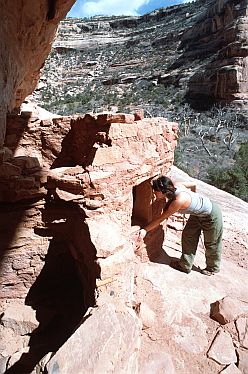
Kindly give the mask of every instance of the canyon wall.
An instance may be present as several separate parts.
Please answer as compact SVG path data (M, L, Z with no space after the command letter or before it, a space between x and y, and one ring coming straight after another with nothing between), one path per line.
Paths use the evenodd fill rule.
M235 103L242 107L246 106L248 101L248 51L247 47L248 29L248 6L246 0L231 0L225 1L221 0L217 0L199 15L197 22L188 30L183 34L180 46L184 48L183 59L198 59L204 62L198 72L191 77L188 84L188 91L187 96L192 101L203 101L229 103Z

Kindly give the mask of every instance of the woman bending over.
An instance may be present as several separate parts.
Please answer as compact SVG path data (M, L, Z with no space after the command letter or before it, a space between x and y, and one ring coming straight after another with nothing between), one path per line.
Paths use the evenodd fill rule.
M208 198L195 192L195 185L191 184L173 183L169 177L161 176L152 181L152 186L156 199L160 199L164 200L166 204L166 208L160 217L151 222L144 228L140 230L140 236L144 238L147 232L152 230L176 212L184 214L190 214L189 218L182 232L182 255L180 259L171 263L170 266L182 272L189 273L192 268L201 232L203 232L205 249L206 268L201 272L206 275L211 275L220 271L220 267L222 247L222 237L223 227L222 214L219 206Z

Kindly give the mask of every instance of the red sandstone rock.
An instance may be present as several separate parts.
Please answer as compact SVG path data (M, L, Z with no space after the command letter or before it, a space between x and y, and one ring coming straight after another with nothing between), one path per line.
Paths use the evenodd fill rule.
M240 349L238 351L238 356L239 360L238 367L242 374L247 374L248 372L248 350L244 350Z
M237 358L231 337L228 333L221 330L220 330L216 336L216 337L211 346L207 354L208 356L217 362L223 365L224 364L228 364L235 363L237 362Z
M206 102L207 98L224 102L228 102L242 99L244 103L248 100L247 90L248 87L247 78L248 65L247 60L248 52L245 40L247 39L247 3L242 0L238 1L238 7L236 1L230 0L224 2L217 0L204 12L196 24L190 29L185 32L182 38L182 44L185 48L184 58L191 56L198 56L205 55L213 56L212 61L198 72L190 79L189 86L188 96L192 99L196 101L204 97Z
M27 347L30 339L30 336L27 335L25 336L20 335L17 331L15 331L11 328L7 328L1 325L0 326L0 361L2 357L6 357L7 359L20 349L20 348ZM1 365L0 363L0 367L1 369Z
M226 297L221 300L217 301L211 305L211 310L210 317L222 324L225 324L235 320L242 312L242 308L241 303L237 300L233 299L229 297Z
M129 308L108 303L92 311L92 314L85 321L58 351L47 365L48 373L52 373L55 367L59 367L59 369L63 374L78 373L84 368L84 371L90 373L105 373L109 372L118 373L133 373L137 372L138 351L140 346L140 337L141 325L139 320L133 311ZM73 360L71 358L73 353Z
M235 364L232 364L228 366L228 367L221 371L221 373L226 374L242 374L241 372Z
M0 85L2 93L0 99L0 147L3 143L6 123L5 120L7 111L20 106L24 100L36 87L40 74L40 70L44 63L51 49L52 41L55 36L56 30L60 20L64 18L75 0L70 0L51 2L45 2L41 0L37 0L34 7L32 2L25 1L21 6L19 0L14 0L8 3L1 1L2 17L6 21L1 23L0 28L0 34L4 36L1 43L0 64L1 68L4 73L1 77Z
M139 309L139 316L142 322L144 330L145 329L150 327L153 325L156 318L156 317L155 313L151 310L147 304L143 303L141 303Z
M248 323L247 318L241 317L239 317L236 321L236 326L238 333L240 343L241 342L242 342L245 337L248 325Z
M241 344L241 346L247 349L248 349L248 318L246 317L241 317L237 319L236 323L236 327L238 331L239 340Z
M155 170L169 167L173 159L173 153L176 143L177 124L169 122L162 118L152 118L134 122L134 115L107 113L109 114L92 115L88 114L82 117L64 117L33 122L35 131L29 132L26 122L18 116L9 116L8 121L6 144L14 150L18 157L12 158L11 163L21 168L19 181L12 182L11 192L10 194L8 184L2 198L16 201L19 198L25 198L24 186L33 183L30 179L23 178L27 174L31 177L35 176L35 187L33 191L35 196L43 193L39 189L46 181L47 170L53 165L53 170L50 174L49 180L50 188L58 188L77 195L83 195L90 182L85 183L79 174L86 175L88 171L93 172L101 170L97 184L101 185L101 179L109 173L107 184L111 185L113 179L122 177L128 173L130 178L151 177ZM63 174L62 170L65 165L75 165L70 175L68 175L69 169ZM16 144L9 143L9 137L13 134L17 134ZM28 157L20 153L28 152L37 157ZM30 198L31 190L25 195ZM76 165L80 165L82 170L78 170ZM15 190L22 189L21 193ZM38 175L41 164L42 169ZM53 187L50 186L53 179Z
M36 319L35 315L35 311L29 306L24 305L19 303L14 303L9 306L4 312L3 316L1 318L1 323L5 328L10 328L21 335L26 335L32 332L38 327L39 323Z
M134 115L130 114L122 113L106 113L102 114L98 114L97 117L97 123L103 125L101 124L118 123L133 123L134 121Z
M144 119L144 111L143 109L139 109L134 112L134 117L135 121L141 120Z
M171 286L162 282L162 273L167 279L174 275L165 263L141 264L134 253L137 242L137 238L130 228L137 222L146 223L161 213L161 206L154 205L150 180L155 174L168 172L173 161L173 152L176 142L176 124L170 123L163 119L151 119L130 123L112 123L100 126L92 115L81 118L74 118L71 130L68 118L56 119L56 124L51 120L51 126L45 126L37 120L37 133L28 133L24 130L25 138L19 142L25 147L25 141L31 151L38 153L38 158L45 167L45 172L51 168L47 187L87 192L87 198L82 194L81 199L77 201L78 195L71 196L69 201L57 201L47 205L43 200L38 203L31 203L30 199L17 204L8 204L7 209L1 212L1 244L4 256L1 262L1 298L25 298L30 289L46 264L48 252L58 253L58 258L67 252L74 258L86 295L86 300L91 297L91 306L95 302L93 295L97 294L97 306L103 306L98 315L90 317L80 328L80 337L75 339L74 343L57 356L62 364L74 365L74 360L65 359L71 347L76 353L72 356L79 360L85 353L84 362L92 355L102 354L102 348L98 338L103 335L101 342L108 344L109 340L105 340L104 333L114 339L110 345L120 353L117 363L121 362L128 371L136 370L137 356L140 348L137 344L141 327L133 311L128 308L115 310L104 307L118 303L132 305L137 271L137 267L141 267L147 273L155 264L157 271L148 284L156 284L162 296L159 300L159 307L167 304L167 310L163 314L164 319L174 313L173 306L182 320L183 310L190 302L191 296L195 303L189 315L195 314L198 322L202 311L198 304L207 304L205 298L198 300L199 293L202 292L199 273L193 271L198 288L194 294L194 286L190 287L191 295L180 309L180 299L166 298L171 287L173 296L178 282L186 274L176 274ZM205 348L206 337L199 328L200 323L193 324L193 329L186 323L182 328L179 324L177 331L180 343L187 355L198 353ZM161 255L164 231L160 226L158 235L154 234L154 239L143 244L147 263L152 252ZM32 191L18 190L18 184L31 183L31 179L27 179L22 174L13 188L18 197L32 198L36 195ZM96 143L96 149L106 149L106 162L99 165L93 165L95 154L91 152ZM158 357L154 358L155 367L173 370L174 355L169 361L169 355L167 364L163 359L161 365ZM112 165L108 152L119 147L124 158ZM87 341L89 353L79 350L84 336L92 336L92 342ZM159 327L162 331L159 342L165 342L168 336L163 321ZM100 363L109 364L113 357L111 348ZM146 293L148 309L153 310L153 305L148 303L155 290L155 285L151 292ZM152 328L153 313L148 312L144 317ZM94 203L97 197L102 204L89 209L91 198ZM15 129L23 130L25 124L21 121ZM183 285L189 286L191 278L185 278ZM31 173L29 178L35 175L35 181L40 182L37 173ZM8 131L14 131L14 120ZM94 356L88 365L95 365ZM130 363L127 358L128 355L135 359ZM53 168L59 158L59 168ZM110 281L97 288L100 282ZM204 283L214 281L204 279ZM210 282L207 287L213 287Z
M0 164L4 163L5 162L10 160L13 156L12 152L9 148L5 147L4 146L1 150L0 148Z
M1 165L0 166L0 177L3 179L8 179L14 177L19 177L21 174L21 168L16 166L9 162L5 162Z
M146 359L142 362L141 363L140 372L144 373L142 374L159 373L174 374L176 373L175 369L171 355L165 352L158 352L150 354L149 354Z

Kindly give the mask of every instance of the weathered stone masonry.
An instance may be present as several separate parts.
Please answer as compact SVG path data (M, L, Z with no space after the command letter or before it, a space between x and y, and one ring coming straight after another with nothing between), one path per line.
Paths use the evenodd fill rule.
M163 208L153 201L150 179L156 175L169 172L172 163L177 136L177 124L168 122L163 118L141 119L132 115L110 113L94 115L87 114L82 117L64 117L47 120L41 120L30 112L21 112L21 115L9 115L5 146L1 151L0 170L2 181L0 192L1 207L0 216L1 231L0 300L21 300L36 310L39 315L44 308L53 316L61 313L61 303L69 297L68 305L75 305L76 314L72 321L77 324L88 308L93 305L104 306L109 295L114 295L114 300L132 306L134 302L135 267L139 259L146 261L156 256L161 249L163 234L162 227L154 232L142 246L137 242L139 225L149 223ZM41 352L41 358L46 352L57 350L56 345L46 345L46 350ZM68 330L60 344L68 338ZM63 318L68 318L64 311ZM74 324L70 331L76 329ZM55 332L49 340L56 336Z
M1 200L3 204L9 203L2 217L5 226L12 222L8 239L5 238L6 246L2 251L4 257L1 266L5 271L0 274L3 286L2 297L24 297L40 270L49 245L49 238L58 235L66 240L75 240L80 242L78 231L70 220L78 220L86 223L91 241L96 253L96 262L100 263L105 258L119 251L126 251L128 247L133 253L133 247L129 239L132 225L148 223L153 217L152 196L149 181L156 174L168 172L173 159L173 153L176 142L177 125L161 118L145 119L136 121L133 115L116 114L102 114L94 116L88 115L72 118L57 118L48 122L20 115L14 120L10 115L7 129L6 146L2 152L0 170L3 182L1 189ZM58 223L51 230L52 219L44 218L47 210L51 212L54 203L54 210L60 210L60 215L65 220L64 224ZM75 244L71 254L76 258L79 248ZM66 212L68 202L74 203L69 208L70 213ZM109 277L102 267L102 277ZM55 164L60 167L49 169ZM16 141L21 133L23 137ZM94 262L91 258L91 267Z

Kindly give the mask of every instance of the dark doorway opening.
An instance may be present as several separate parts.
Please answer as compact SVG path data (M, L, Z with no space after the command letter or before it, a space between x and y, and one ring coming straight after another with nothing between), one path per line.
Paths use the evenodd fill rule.
M150 180L147 180L138 185L133 187L133 208L131 222L132 226L137 225L142 227L148 224L152 219L152 211L153 195Z
M82 277L79 272L78 266L70 251L70 244L64 240L52 239L45 260L45 264L35 282L30 289L25 301L26 304L31 306L36 312L36 317L39 323L38 328L31 334L29 346L30 346L29 352L22 355L19 361L6 371L7 373L26 374L31 373L34 368L41 359L49 352L56 352L66 341L83 321L83 317L89 306L87 300L89 300L89 290L84 288L88 286L82 283Z
M136 226L144 227L150 223L153 220L159 217L163 211L165 205L163 201L154 199L153 192L151 185L151 180L149 179L139 184L133 188L133 208L131 222L132 226ZM144 258L148 257L150 261L155 261L157 258L163 251L162 247L164 239L164 230L160 224L158 227L151 231L147 233L144 239L144 248L142 248L142 252L138 251L139 255L144 259Z

